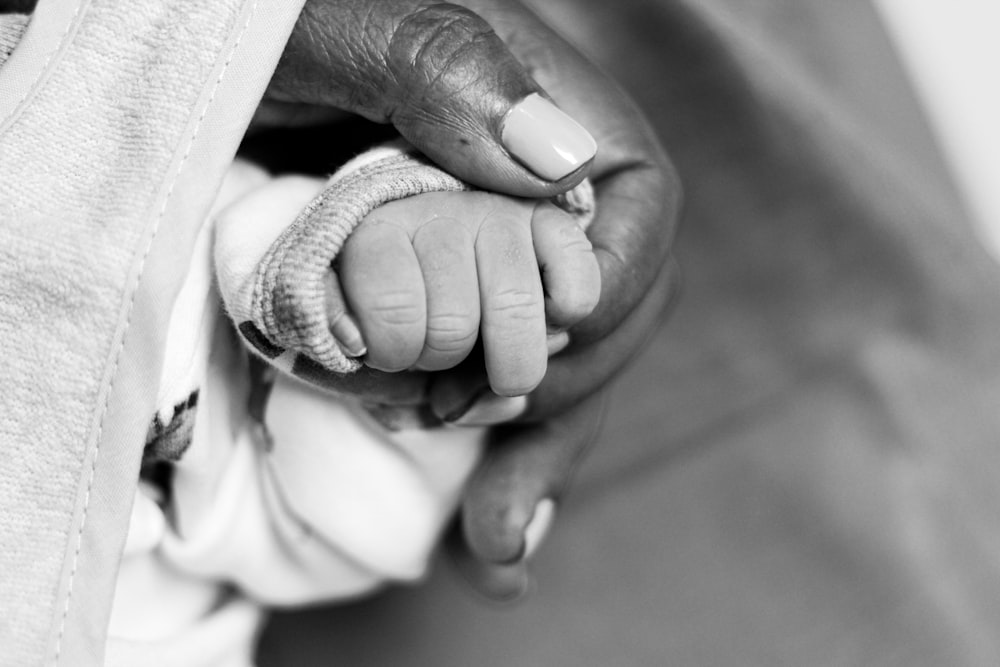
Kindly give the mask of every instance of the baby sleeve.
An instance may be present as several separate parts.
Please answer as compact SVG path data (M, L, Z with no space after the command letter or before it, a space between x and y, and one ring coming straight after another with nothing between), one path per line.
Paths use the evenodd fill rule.
M292 220L275 218L250 228L239 217L223 215L218 222L215 256L219 285L227 309L247 347L282 371L305 379L316 378L315 366L336 373L350 373L360 368L360 361L346 356L329 329L324 303L330 270L347 237L368 213L384 203L428 192L463 191L472 187L434 166L404 142L397 142L366 152L345 165L319 189L311 179L281 179L271 188L272 198L309 198L299 214ZM585 181L571 191L552 200L585 227L594 215L594 196L589 182ZM275 203L262 201L265 208Z

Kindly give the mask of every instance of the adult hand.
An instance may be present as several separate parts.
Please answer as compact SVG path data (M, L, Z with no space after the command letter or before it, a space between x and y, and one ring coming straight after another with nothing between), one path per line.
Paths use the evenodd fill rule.
M624 94L516 0L459 0L457 5L415 0L308 0L268 90L268 99L287 104L348 110L375 121L392 123L404 137L448 171L485 189L528 197L548 197L568 189L589 174L598 194L598 216L588 230L602 270L602 298L594 313L570 331L571 346L551 360L545 380L524 402L490 395L482 373L468 367L433 378L430 398L435 412L457 423L490 423L517 415L518 424L494 429L490 453L466 493L455 552L473 584L492 597L515 597L526 584L526 559L579 458L596 433L600 391L639 349L669 305L676 288L676 273L668 256L680 205L680 186L648 123ZM428 384L415 373L405 385L413 396L402 396L397 375L384 387L399 402L415 401ZM585 133L544 98L549 97L592 134L601 149L593 159ZM377 373L366 372L360 385L377 400L382 386Z

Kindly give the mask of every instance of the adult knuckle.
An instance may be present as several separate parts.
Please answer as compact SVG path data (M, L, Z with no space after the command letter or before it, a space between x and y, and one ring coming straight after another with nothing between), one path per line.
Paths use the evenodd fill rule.
M429 3L406 16L396 25L389 39L387 61L395 76L396 81L414 98L431 97L433 89L456 89L455 85L468 86L480 77L478 68L482 67L482 59L475 57L485 49L493 49L498 39L488 23L470 10L448 3Z
M399 58L404 58L412 66L422 66L426 69L435 69L448 65L470 48L475 47L480 40L492 38L493 33L488 24L476 14L462 7L448 3L434 3L426 5L402 19L396 27L390 39L390 55Z

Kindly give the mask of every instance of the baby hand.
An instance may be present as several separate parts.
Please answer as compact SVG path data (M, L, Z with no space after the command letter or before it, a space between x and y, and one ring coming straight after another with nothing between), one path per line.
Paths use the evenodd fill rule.
M506 396L527 394L543 379L548 361L547 329L565 329L589 315L600 298L600 272L588 238L571 216L551 204L479 192L443 192L424 194L385 204L368 215L347 241L339 258L338 274L347 304L367 347L366 364L381 371L442 370L459 364L481 338L488 376L494 393ZM328 302L331 330L343 330L344 313L334 299Z

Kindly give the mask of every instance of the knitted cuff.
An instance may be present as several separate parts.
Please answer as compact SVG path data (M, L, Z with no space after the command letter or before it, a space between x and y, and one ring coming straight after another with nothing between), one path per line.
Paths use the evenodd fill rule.
M470 186L434 166L406 146L396 144L371 151L348 163L329 180L326 187L299 215L271 246L257 266L247 320L237 327L247 343L275 365L294 374L310 360L327 370L339 373L353 372L361 366L359 361L345 355L329 328L325 302L325 276L349 235L369 212L388 202L428 192L471 190ZM593 216L594 200L589 181L553 201L585 226ZM298 352L289 358L285 350Z
M0 65L4 64L19 43L27 27L30 17L24 14L4 14L0 16Z

